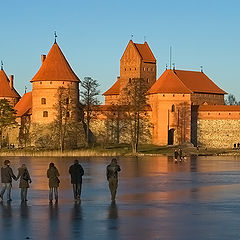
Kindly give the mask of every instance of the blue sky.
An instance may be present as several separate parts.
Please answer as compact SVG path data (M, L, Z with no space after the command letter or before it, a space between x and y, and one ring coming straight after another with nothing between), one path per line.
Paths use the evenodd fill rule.
M22 96L25 86L31 91L31 85L30 81L38 70L41 64L40 55L48 53L54 41L54 31L57 31L57 41L63 52L76 74L82 79L86 76L90 76L99 81L101 93L108 89L115 81L119 73L120 58L133 33L133 42L143 43L145 36L157 60L157 78L161 75L169 61L169 48L171 44L173 51L173 61L177 69L194 70L199 70L202 64L205 73L217 84L226 91L233 94L240 100L240 79L239 75L240 53L240 16L239 12L240 6L240 1L236 0L176 0L168 1L164 0L132 1L122 0L116 1L112 0L92 1L73 0L63 1L48 0L36 1L29 0L15 1L6 1L0 0L1 13L0 44L0 58L4 63L4 69L8 75L15 74L15 87Z

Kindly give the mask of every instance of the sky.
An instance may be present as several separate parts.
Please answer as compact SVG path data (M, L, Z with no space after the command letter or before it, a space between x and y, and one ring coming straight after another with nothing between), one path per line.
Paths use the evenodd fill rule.
M80 79L89 76L99 81L101 94L115 83L120 71L120 59L132 35L134 42L143 43L145 38L157 59L157 79L165 69L166 64L169 64L169 49L172 45L172 62L176 64L176 69L200 71L202 65L204 73L208 76L221 88L227 92L233 94L240 101L240 79L239 75L240 53L240 16L239 12L240 6L240 0L174 0L170 1L162 0L118 0L90 0L86 1L78 0L43 0L39 1L27 0L18 0L6 1L0 0L0 58L3 62L6 75L15 75L14 86L22 96L26 85L28 92L32 89L30 81L39 69L41 64L41 54L47 54L54 42L54 31L57 31L57 41L65 56L74 71Z

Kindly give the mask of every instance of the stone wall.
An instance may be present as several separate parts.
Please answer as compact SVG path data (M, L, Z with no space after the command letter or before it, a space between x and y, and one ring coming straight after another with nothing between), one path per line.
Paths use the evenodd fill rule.
M240 143L240 120L234 119L201 119L199 120L198 121L197 136L198 142L198 146L202 146L210 148L233 148L234 144Z

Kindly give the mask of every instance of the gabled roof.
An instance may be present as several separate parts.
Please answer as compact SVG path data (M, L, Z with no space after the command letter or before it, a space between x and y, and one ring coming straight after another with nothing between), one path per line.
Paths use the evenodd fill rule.
M200 105L198 109L198 111L240 111L240 105Z
M202 72L189 71L179 70L172 70L168 69L163 73L157 81L156 81L148 92L149 94L162 93L207 93L222 94L226 94L226 92L221 89L211 80Z
M126 53L128 52L128 49L131 45L136 50L139 56L143 62L156 63L156 60L147 42L144 42L144 44L135 43L131 40L130 40L123 54L121 60L125 54Z
M16 116L19 117L20 117L28 113L29 114L31 113L32 103L32 92L27 92L29 93L25 93L18 103L16 104L14 108L16 111Z
M38 81L75 81L79 82L80 80L79 79L73 71L70 66L62 52L57 43L54 43L47 56L45 60L42 64L39 70L36 74L31 81L31 82Z
M20 96L15 89L10 87L9 82L10 82L4 70L2 68L0 71L0 97L5 97L16 98L20 98Z
M119 95L120 91L120 80L117 80L112 87L102 94L105 96L110 95Z
M144 42L144 44L142 44L134 43L134 44L141 56L143 61L146 62L151 62L155 63L156 61L156 60L148 44L146 43L148 42Z

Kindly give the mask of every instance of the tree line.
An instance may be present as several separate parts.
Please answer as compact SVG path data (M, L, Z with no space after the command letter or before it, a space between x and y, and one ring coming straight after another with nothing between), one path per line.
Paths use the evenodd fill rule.
M100 107L100 102L98 99L100 93L99 88L99 83L91 77L85 77L81 84L81 89L79 93L80 99L73 99L72 88L66 87L59 87L56 96L57 101L54 105L54 109L56 113L54 121L48 124L33 124L30 120L30 115L25 115L21 117L21 121L16 122L16 112L6 99L0 99L0 144L1 148L10 146L6 136L11 133L12 129L17 127L19 130L18 141L18 145L23 148L30 146L43 149L58 149L62 151L66 149L71 149L84 147L88 148L94 146L102 141L106 144L118 144L126 140L131 146L133 153L137 153L139 144L149 133L149 124L147 120L146 107L147 107L146 96L147 87L144 79L132 79L123 90L121 101L108 107L107 111L102 111ZM91 127L101 114L104 115L104 130L102 137L98 136L92 131Z

